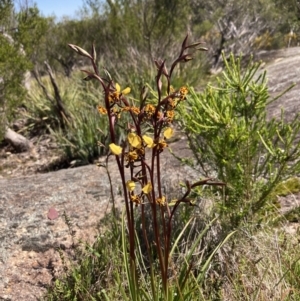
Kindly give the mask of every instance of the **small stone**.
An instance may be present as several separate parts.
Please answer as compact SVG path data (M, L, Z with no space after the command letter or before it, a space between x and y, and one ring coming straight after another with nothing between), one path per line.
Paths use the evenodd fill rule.
M52 207L52 208L49 209L48 214L48 219L53 220L58 218L58 213L56 209Z

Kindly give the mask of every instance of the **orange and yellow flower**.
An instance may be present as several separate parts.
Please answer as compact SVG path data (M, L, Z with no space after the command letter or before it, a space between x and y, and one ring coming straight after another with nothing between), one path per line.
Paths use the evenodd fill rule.
M131 112L135 114L136 115L140 114L140 109L138 107L132 106L131 108Z
M125 158L126 162L130 162L130 163L134 162L138 159L138 155L136 151L134 149L133 151L129 151L125 156Z
M150 104L146 104L145 109L144 107L144 111L148 117L150 117L154 114L156 109L154 105Z
M180 97L181 101L182 99L183 101L188 93L188 88L184 86L179 89Z
M173 99L171 97L169 98L168 99L168 104L167 109L169 110L173 110L176 106L177 102Z
M140 205L142 201L140 196L138 195L133 194L131 195L130 196L130 200L134 203L138 205L139 203Z
M160 206L165 206L166 204L166 199L164 195L163 197L159 198L156 199L156 203Z
M99 113L103 115L107 114L107 112L106 108L102 107L103 106L98 106L98 108L97 108Z
M168 147L168 145L164 139L160 139L162 140L159 140L158 146L158 150L162 151L164 148Z
M166 112L166 115L168 122L172 122L175 116L175 114L174 110L170 110Z

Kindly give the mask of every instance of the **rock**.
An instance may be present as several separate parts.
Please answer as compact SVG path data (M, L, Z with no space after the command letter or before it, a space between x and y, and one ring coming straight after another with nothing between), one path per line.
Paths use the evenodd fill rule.
M273 60L265 65L264 68L267 72L268 85L270 94L273 96L277 96L292 85L295 84L295 87L282 96L274 102L270 104L269 109L269 116L275 116L279 117L281 113L281 109L284 109L287 120L291 120L300 110L299 96L300 88L300 47L294 47L289 49L279 50L273 54Z
M52 207L51 207L48 212L48 219L52 220L57 219L59 214L58 213L56 209Z

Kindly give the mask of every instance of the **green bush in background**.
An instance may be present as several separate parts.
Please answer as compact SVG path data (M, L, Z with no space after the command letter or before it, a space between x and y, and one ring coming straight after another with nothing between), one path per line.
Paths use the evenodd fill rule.
M219 208L222 215L229 217L231 226L236 227L242 220L253 220L255 214L265 209L268 202L268 198L278 183L284 180L299 174L300 168L300 143L297 139L300 132L300 125L299 114L291 121L285 121L284 111L278 118L267 118L267 106L277 98L270 97L266 83L266 73L259 71L260 63L250 64L245 71L241 71L241 59L231 55L227 61L224 57L225 69L215 86L209 85L203 92L199 93L192 89L185 107L181 111L182 117L179 121L188 138L189 145L195 157L195 164L200 167L205 176L216 178L227 183ZM223 191L218 191L221 196Z
M24 85L22 85L24 78L24 72L31 66L24 53L21 44L12 37L12 31L7 29L14 27L13 18L13 1L5 0L7 1L0 1L0 13L1 17L0 22L0 141L2 141L5 129L9 122L15 117L14 110L17 106L21 104L26 91Z

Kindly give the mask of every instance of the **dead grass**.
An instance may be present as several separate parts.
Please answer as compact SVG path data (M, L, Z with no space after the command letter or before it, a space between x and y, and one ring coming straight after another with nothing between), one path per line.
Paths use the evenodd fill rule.
M261 229L255 235L246 230L242 232L241 238L237 243L235 247L231 250L231 254L227 254L228 260L228 272L226 275L226 280L222 288L222 300L244 300L259 301L276 300L280 301L285 300L300 300L300 255L297 250L299 245L300 234L300 230L292 234L285 231L284 227L276 228L270 228L266 227Z

